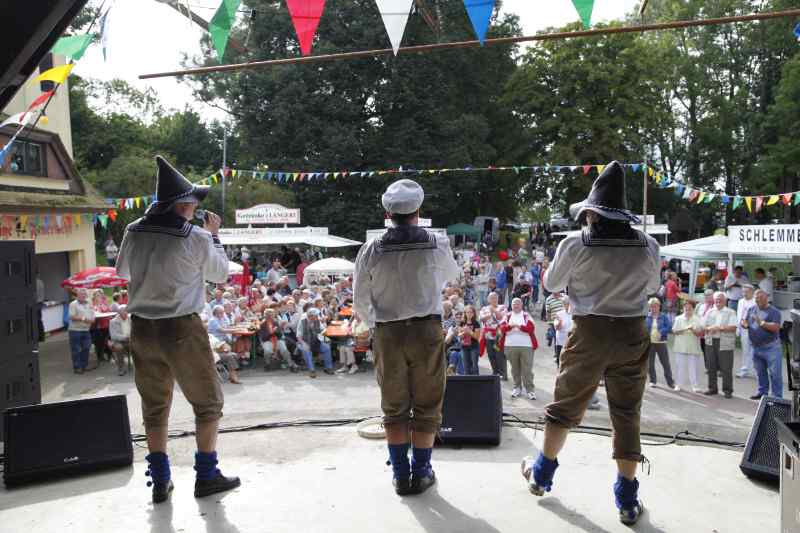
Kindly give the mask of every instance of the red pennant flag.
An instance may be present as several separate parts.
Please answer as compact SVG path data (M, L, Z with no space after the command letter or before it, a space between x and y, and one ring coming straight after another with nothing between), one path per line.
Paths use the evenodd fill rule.
M324 8L325 0L286 0L288 9L290 13L295 30L297 34L303 56L310 55L313 41Z
M591 165L585 165L581 168L583 169L583 174L586 175L588 174L592 167Z
M113 209L109 209L107 213L111 221L115 221L117 217L117 211Z
M46 102L55 91L51 90L43 93L33 101L30 105L27 110L28 112L42 104Z
M700 195L700 191L696 190L693 190L690 194L688 200L690 201L688 202L692 202Z
M788 206L791 204L793 193L786 193L781 195L784 205Z
M119 203L119 208L121 209L125 209L126 200L125 199L121 199Z

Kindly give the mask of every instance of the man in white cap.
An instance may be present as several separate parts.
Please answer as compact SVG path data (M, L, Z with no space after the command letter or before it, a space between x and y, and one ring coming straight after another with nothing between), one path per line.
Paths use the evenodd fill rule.
M393 225L382 238L370 241L362 247L356 260L354 279L354 310L371 327L375 327L373 347L390 459L393 469L393 484L398 495L421 494L436 482L430 462L434 437L439 428L446 379L444 345L441 322L442 306L440 295L446 283L458 278L460 270L454 259L447 239L417 227L419 211L425 195L420 185L408 178L391 183L382 198L383 207L392 219ZM413 455L410 463L407 452L413 444Z
M650 339L645 323L647 297L657 291L660 283L659 245L654 239L630 226L638 219L628 211L626 204L625 177L622 165L615 161L606 166L593 185L588 199L570 207L570 214L584 226L582 231L561 241L552 263L544 275L544 287L552 293L567 290L573 311L574 327L561 354L553 401L545 408L546 422L543 448L535 462L524 466L523 472L529 479L530 491L539 496L550 490L558 463L557 456L565 443L569 430L580 423L601 380L605 381L612 425L614 429L613 454L618 470L614 493L620 521L629 525L637 521L643 510L638 494L638 482L635 477L637 466L642 459L640 437L640 414L648 367Z
M140 394L149 454L146 458L149 464L148 474L152 479L152 496L154 504L166 501L173 487L167 453L168 421L175 380L195 412L197 452L195 458L196 481L194 497L203 497L240 486L239 478L223 476L217 466L216 442L219 419L222 415L223 397L207 332L200 317L205 307L205 282L224 283L228 275L228 259L217 236L221 221L217 215L207 212L204 229L191 224L197 205L205 199L209 188L194 185L158 155L157 197L142 217L127 227L117 260L117 273L130 281L127 311L131 316L130 346L135 364L135 383Z

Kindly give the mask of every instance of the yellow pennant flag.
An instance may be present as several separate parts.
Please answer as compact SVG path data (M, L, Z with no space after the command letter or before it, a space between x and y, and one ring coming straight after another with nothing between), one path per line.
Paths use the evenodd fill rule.
M66 64L56 67L54 67L40 74L34 81L38 82L45 81L52 81L58 84L62 84L66 80L75 64Z
M82 222L83 217L84 216L79 214L75 216L74 219L76 226L80 226Z
M140 197L136 197L134 200L135 206L137 209L140 207L141 199Z
M697 198L697 202L698 204L702 203L705 197L706 193L701 191Z
M238 171L236 170L232 170L231 175L232 173L232 178L236 178L238 174Z
M20 218L20 223L23 229L27 226L28 215L21 215Z
M745 201L747 208L749 212L752 212L752 197L748 197L745 197Z
M768 206L774 205L775 204L779 202L780 196L778 195L772 195L771 197L770 195L766 204Z
M652 167L648 167L648 176L651 177L654 175L654 171Z
M598 174L601 174L603 171L605 167L605 165L597 165L596 167Z

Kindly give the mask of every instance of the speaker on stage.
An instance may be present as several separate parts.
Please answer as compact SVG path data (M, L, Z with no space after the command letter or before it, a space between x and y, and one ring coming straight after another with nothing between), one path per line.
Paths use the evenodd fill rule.
M789 421L791 413L791 401L765 396L761 398L757 413L751 431L749 435L740 465L740 469L746 476L774 483L779 483L780 461L780 444L778 436L778 426L776 419L785 422Z
M9 487L32 481L87 472L109 467L132 465L133 453L126 397L122 395L6 409L4 413L5 447L4 482Z
M502 412L502 402L500 380L499 376L448 376L443 408L443 419L439 434L439 440L444 444L482 444L499 445L501 440Z

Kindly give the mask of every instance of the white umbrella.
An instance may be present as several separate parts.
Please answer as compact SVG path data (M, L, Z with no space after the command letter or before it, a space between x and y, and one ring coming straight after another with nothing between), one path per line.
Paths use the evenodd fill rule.
M354 273L354 263L341 258L327 258L313 263L307 267L304 272L304 276L312 275L313 276L333 276L348 275Z
M241 264L236 263L232 261L229 261L229 274L240 274L243 272L244 268Z

